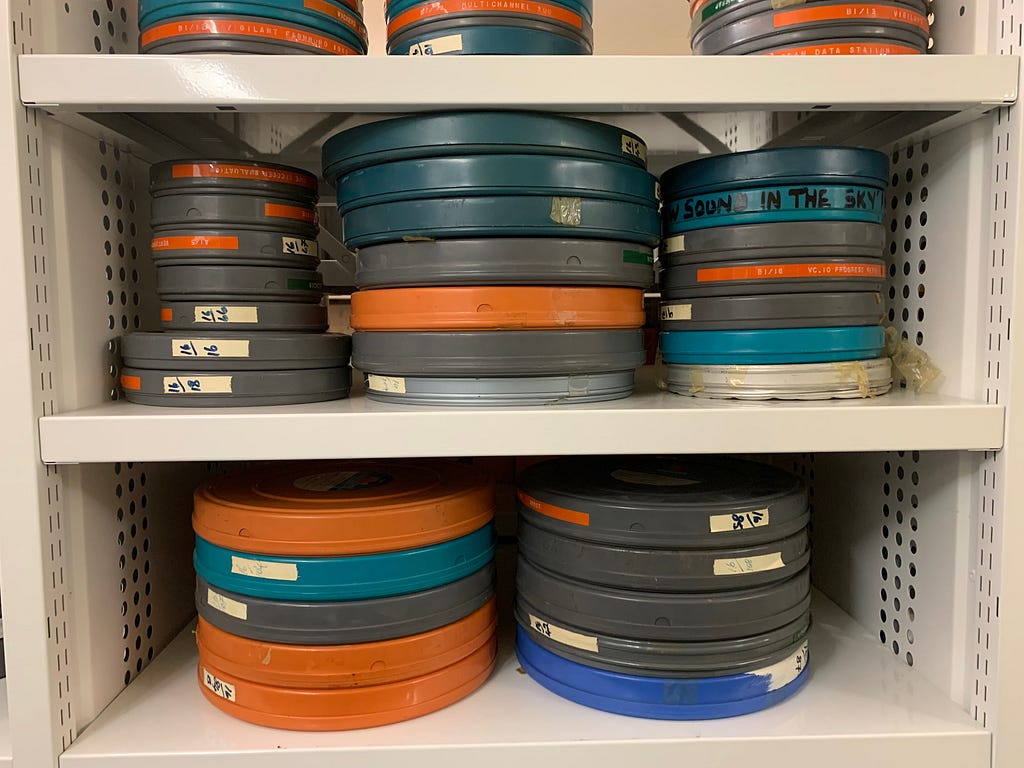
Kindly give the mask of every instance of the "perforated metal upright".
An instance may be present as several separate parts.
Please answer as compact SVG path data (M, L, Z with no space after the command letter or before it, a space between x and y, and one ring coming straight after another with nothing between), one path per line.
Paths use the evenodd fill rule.
M2 381L0 572L11 740L17 768L224 766L357 765L494 766L583 759L597 768L631 763L802 764L1016 768L1024 751L1024 664L1016 652L1024 634L1024 519L1013 512L1024 503L1024 421L1024 347L1014 343L1012 320L1024 297L1022 208L1024 120L1017 99L1024 0L973 3L934 0L936 52L960 57L782 61L622 56L566 61L156 57L110 56L136 52L136 0L7 0L1 9L8 52L0 85L8 109L0 110L0 204L7 238L0 310ZM207 153L257 156L316 168L321 139L362 114L416 111L432 107L515 106L600 115L652 139L652 165L662 169L707 145L743 149L775 142L861 141L891 152L888 321L911 346L926 350L944 372L932 394L898 393L875 402L799 406L704 404L658 392L649 376L632 400L590 408L451 411L376 407L361 397L327 405L180 414L112 401L118 370L111 343L121 332L157 326L154 276L148 258L148 164L177 155ZM191 639L190 492L223 461L352 456L644 453L769 453L812 484L819 646L806 690L781 708L731 722L673 726L598 715L537 691L506 652L493 680L471 700L418 723L362 733L310 737L244 726L204 705L198 692ZM597 0L599 53L683 52L685 2L651 0L624 21L620 0ZM367 3L371 34L381 39L380 1ZM677 128L699 124L696 141Z

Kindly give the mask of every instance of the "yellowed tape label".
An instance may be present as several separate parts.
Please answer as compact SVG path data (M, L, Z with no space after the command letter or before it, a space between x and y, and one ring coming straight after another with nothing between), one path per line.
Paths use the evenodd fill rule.
M765 509L748 512L709 516L710 532L715 533L738 531L766 527L770 524L770 514L769 509Z
M675 305L665 305L661 307L660 316L662 321L670 321L677 320L688 321L692 319L692 304L677 304Z
M242 621L247 621L247 605L227 597L213 590L208 588L207 601L210 607Z
M578 633L553 625L530 614L529 618L531 627L537 632L561 644L596 653L598 652L598 641L596 637L589 636Z
M367 376L367 386L371 391L389 393L406 394L406 378L382 376L371 374Z
M204 686L218 696L230 702L236 702L236 690L234 685L221 680L204 668L203 671L203 682Z
M250 340L220 339L172 339L172 356L178 358L250 358Z
M194 309L194 322L207 324L229 323L252 324L259 323L257 306L229 306L219 305L215 306L197 305Z
M764 572L784 568L785 564L782 558L781 552L746 558L716 559L714 563L714 574L722 576Z
M265 561L232 556L231 560L232 564L231 573L249 577L268 580L294 582L298 581L299 576L297 564Z
M190 376L182 375L180 376L163 376L163 390L165 394L181 394L185 395L202 394L228 394L232 393L233 376Z

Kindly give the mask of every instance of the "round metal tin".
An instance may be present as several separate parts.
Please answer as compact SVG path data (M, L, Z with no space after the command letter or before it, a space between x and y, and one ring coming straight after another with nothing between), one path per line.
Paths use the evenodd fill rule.
M238 161L211 159L183 159L154 164L150 170L150 191L155 194L171 190L200 191L248 190L270 196L292 198L310 205L317 199L319 184L317 177L300 169L283 165L251 161Z
M350 337L339 334L286 334L260 333L242 334L232 333L218 334L205 332L199 335L186 336L172 333L134 333L123 336L121 340L121 356L126 367L148 369L166 369L170 367L185 366L191 371L242 371L301 370L344 366L348 364L352 346Z
M847 257L804 257L692 263L688 261L662 270L661 275L662 294L677 298L719 297L773 293L786 294L802 293L877 292L884 286L887 274L885 262L881 258L852 260Z
M484 684L494 667L497 650L496 636L492 634L490 640L463 659L446 668L417 678L373 686L337 689L300 690L276 687L233 678L213 665L200 648L198 675L203 696L217 708L232 716L257 725L301 731L332 731L360 729L402 722L434 712L463 699Z
M411 3L404 6L389 6L387 24L387 33L390 40L413 32L418 28L461 17L484 23L493 20L503 19L511 22L528 21L542 22L580 36L584 40L593 42L593 30L591 21L578 10L561 3L551 3L544 0L527 0L523 2L467 5L463 0L429 0L424 2Z
M734 717L764 710L793 696L807 680L809 661L806 644L787 659L766 670L729 677L694 680L664 679L625 675L591 668L562 658L540 647L521 628L517 628L516 645L519 662L530 677L549 691L569 700L598 710L648 719L681 720L704 720Z
M316 269L320 262L317 239L299 237L292 234L242 228L165 229L154 235L151 241L151 256L157 267L170 264L240 266L271 266Z
M209 303L192 301L163 301L161 305L161 318L164 329L216 332L225 331L253 332L280 331L322 332L327 330L329 324L326 305L308 303L286 302Z
M830 293L806 293L717 296L706 298L684 298L665 297L661 305L661 328L666 331L696 331L843 327L878 325L883 319L884 309L881 294L876 292L834 292Z
M484 567L493 560L496 538L494 527L490 524L470 534L423 548L371 555L307 558L247 554L219 547L197 536L193 562L196 572L214 587L246 595L280 600L321 601L359 600L394 596L427 590L459 580Z
M891 360L887 358L838 363L750 366L743 365L721 366L668 365L666 372L666 385L669 390L678 394L705 398L751 400L796 400L861 399L880 396L890 391L893 381Z
M365 289L376 288L475 285L593 285L627 287L646 289L654 283L652 249L646 246L612 241L541 238L498 238L494 239L428 241L388 244L364 248L359 251L355 281L357 286Z
M577 628L557 623L520 596L516 599L515 616L517 622L536 644L559 656L594 668L635 675L677 678L702 678L743 673L769 666L791 655L794 646L806 638L810 628L810 612L795 621L768 633L732 640L683 643L637 640L584 632Z
M674 167L661 176L663 199L672 200L701 193L764 186L828 186L851 185L886 189L889 182L889 158L883 153L866 148L824 147L774 148L707 157Z
M660 241L661 221L656 207L608 200L576 197L503 196L406 201L360 208L343 217L345 244L352 250L378 244L401 242L411 239L449 239L523 237L544 237L613 240L656 246Z
M199 615L212 625L235 636L291 645L346 645L389 640L427 632L463 619L487 604L493 597L494 566L489 565L479 571L454 583L421 592L394 597L355 601L325 602L275 601L217 590L197 576L196 604Z
M195 491L192 524L197 535L219 546L244 552L289 556L332 557L393 552L438 544L476 532L492 521L494 513L494 485L470 465L448 460L376 460L273 463L215 478Z
M249 370L212 372L192 370L184 360L177 367L164 369L147 369L123 368L120 377L121 387L128 401L148 405L201 408L206 407L241 407L308 403L342 399L348 396L351 386L351 371L348 366L294 371L282 370L260 371Z
M324 177L333 183L339 177L357 169L377 164L415 158L496 154L534 154L589 158L630 164L646 168L647 146L638 135L604 123L543 113L484 111L464 111L411 116L383 120L342 131L327 141L323 149Z
M467 407L497 407L571 405L601 402L629 397L634 390L634 370L616 372L562 376L472 378L408 377L396 377L367 374L365 379L368 399L406 405L437 405Z
M339 178L337 199L339 211L343 214L367 206L421 199L516 196L578 197L613 200L656 207L658 178L642 169L616 162L540 155L471 155L465 157L431 158L394 162L360 169Z
M761 586L791 578L807 566L810 559L809 535L806 529L777 542L737 548L692 550L606 545L565 537L536 526L525 518L520 521L517 535L520 555L541 568L576 581L650 592L712 592ZM745 570L750 565L764 570Z
M611 329L639 328L644 324L643 292L637 289L621 288L519 286L509 287L471 287L399 288L356 292L352 297L351 326L358 331L409 331Z
M592 44L573 34L564 34L549 25L517 23L513 25L491 24L487 25L443 23L426 25L417 29L414 33L400 36L388 42L388 55L592 55Z
M516 581L517 593L556 621L579 627L584 630L626 638L679 642L734 639L768 632L795 621L807 611L810 605L810 578L808 569L785 581L757 588L708 593L656 593L606 587L571 580L544 570L520 557L518 564Z
M695 29L697 25L713 20L718 20L727 17L732 20L763 11L767 7L773 7L762 0L693 0L689 5L689 13ZM929 10L930 0L891 0L895 3L912 8L925 15ZM806 5L813 6L823 0L804 0ZM776 1L775 5L781 8L785 7Z
M387 641L347 645L299 646L248 639L229 634L199 618L196 634L197 642L204 654L217 668L234 677L287 688L324 689L354 688L403 680L441 670L472 652L491 639L497 625L497 602L493 598L482 607L463 619L431 631Z
M337 37L303 25L274 23L261 18L232 16L190 17L169 21L143 30L139 39L140 53L147 54L212 53L362 55L365 51L349 42L348 38Z
M320 273L314 270L304 270L270 267L169 265L157 268L157 292L161 299L183 301L195 300L232 301L246 300L259 301L321 302L325 294Z
M782 49L799 48L826 44L831 40L844 41L855 40L866 41L881 46L890 46L894 48L893 53L926 53L931 44L930 39L922 37L915 32L898 27L878 24L865 24L856 26L840 25L798 31L782 32L739 43L723 49L711 49L703 42L694 49L694 55L749 55ZM884 54L891 52L883 49Z
M154 228L210 226L240 226L282 232L297 233L311 239L316 239L318 232L316 209L312 204L298 204L292 199L240 193L181 193L169 191L153 197L151 211L151 222Z
M548 4L565 7L581 15L589 21L593 22L593 0L547 0ZM393 20L397 14L403 13L412 7L422 4L425 0L388 0L385 4L385 17L387 21Z
M664 227L667 237L705 228L760 223L817 221L856 221L881 224L885 215L885 192L882 188L850 185L835 186L776 186L701 193L668 202L663 208Z
M800 363L822 363L856 361L876 358L881 355L885 342L884 330L877 325L845 328L804 328L728 331L679 331L662 333L659 341L664 362L671 364L710 365L788 365Z
M669 267L692 263L759 259L828 257L853 259L878 258L883 252L886 239L886 229L878 223L833 221L817 222L797 222L755 224L699 229L664 240L659 255L659 262Z
M435 333L419 333L357 332L354 336L355 365L360 371L388 376L441 377L468 376L472 377L491 376L505 377L586 374L632 370L643 365L645 358L643 335L640 330L589 331L560 330L556 331L519 331Z
M607 457L568 457L546 461L529 467L519 475L519 511L523 518L535 526L564 537L601 544L632 548L699 549L738 548L776 542L801 532L809 522L807 489L799 478L774 467L736 459L717 457Z

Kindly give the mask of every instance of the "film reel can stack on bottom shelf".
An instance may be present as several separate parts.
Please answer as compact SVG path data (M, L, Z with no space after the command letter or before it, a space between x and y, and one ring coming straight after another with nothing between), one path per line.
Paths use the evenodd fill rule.
M593 0L530 0L522 2L489 3L467 2L463 0L388 0L385 11L388 37L387 47L389 55L590 55L593 51Z
M365 374L370 399L418 405L480 405L505 406L595 402L625 397L633 391L635 369L645 361L643 292L653 281L653 249L660 237L656 178L646 171L646 147L639 137L605 124L541 114L473 112L429 115L383 121L342 132L324 146L324 176L336 186L347 246L357 252L356 293L352 299L353 364Z
M347 398L351 386L350 337L327 333L327 310L318 265L316 207L318 182L311 174L289 167L248 161L190 160L157 164L151 170L153 240L150 248L157 268L157 289L161 302L162 333L131 333L123 337L121 386L128 400L144 404L189 407L279 405Z
M368 47L367 31L363 21L361 0L139 0L140 52L147 54L287 54L366 55Z
M439 460L420 461L287 463L263 466L213 480L196 490L193 523L196 535L198 679L202 693L217 708L237 718L263 726L306 731L350 730L399 722L428 714L465 698L485 682L495 664L497 615L494 593L494 486L469 465Z
M779 0L690 0L691 32L691 49L695 55L911 55L927 53L931 46L931 0L870 0L866 2L850 2L846 0L805 0L780 4Z
M539 463L522 472L519 482L520 521L516 608L518 657L525 671L544 687L565 698L601 710L646 718L684 720L723 718L762 710L795 694L807 679L809 658L810 599L808 494L800 480L772 467L726 458L574 457Z
M679 394L710 398L811 400L873 397L888 392L892 384L891 360L881 355L884 346L882 289L886 278L883 219L889 168L886 156L872 150L824 147L763 150L704 159L676 167L663 175L665 239L661 251L661 343L668 389Z

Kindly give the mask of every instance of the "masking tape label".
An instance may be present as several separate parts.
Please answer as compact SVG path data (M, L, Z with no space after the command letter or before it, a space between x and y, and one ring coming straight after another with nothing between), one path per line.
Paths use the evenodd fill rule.
M297 255L318 256L318 242L302 238L282 237L282 253L289 255Z
M168 394L232 394L232 376L183 376L163 376L163 393Z
M776 691L795 681L806 668L809 661L809 644L805 641L801 646L798 651L788 658L770 667L748 673L755 676L768 678L768 692Z
M599 651L597 638L576 633L553 625L530 614L529 618L531 627L537 632L557 642L571 647L596 653Z
M676 305L665 305L661 307L660 316L662 321L667 321L678 320L687 321L692 320L692 304L678 304Z
M194 322L206 324L226 323L249 324L258 324L258 306L216 306L196 305L194 309Z
M254 578L277 581L297 582L299 577L297 564L279 562L265 561L231 556L231 573Z
M208 588L207 601L210 607L242 621L247 621L247 605L229 598L214 591Z
M648 149L644 142L636 137L624 134L622 136L622 153L628 155L635 157L646 164L648 159Z
M218 696L230 702L236 702L236 693L234 685L221 680L204 668L203 671L203 680L204 686Z
M770 514L768 509L763 509L750 512L728 514L712 516L709 518L710 532L715 533L727 532L766 527L770 524Z
M461 34L456 34L437 38L413 44L408 51L408 55L413 56L420 56L441 55L463 51L463 38Z
M681 252L686 251L685 242L685 235L680 235L667 238L662 245L662 251L666 254Z
M406 378L382 376L371 374L367 376L367 386L372 391L390 393L406 394Z
M784 568L785 564L782 558L781 552L746 558L718 559L714 560L714 575L722 575L722 576L764 572Z
M183 339L171 339L172 357L197 358L250 358L250 340L221 339L201 339L197 340Z

